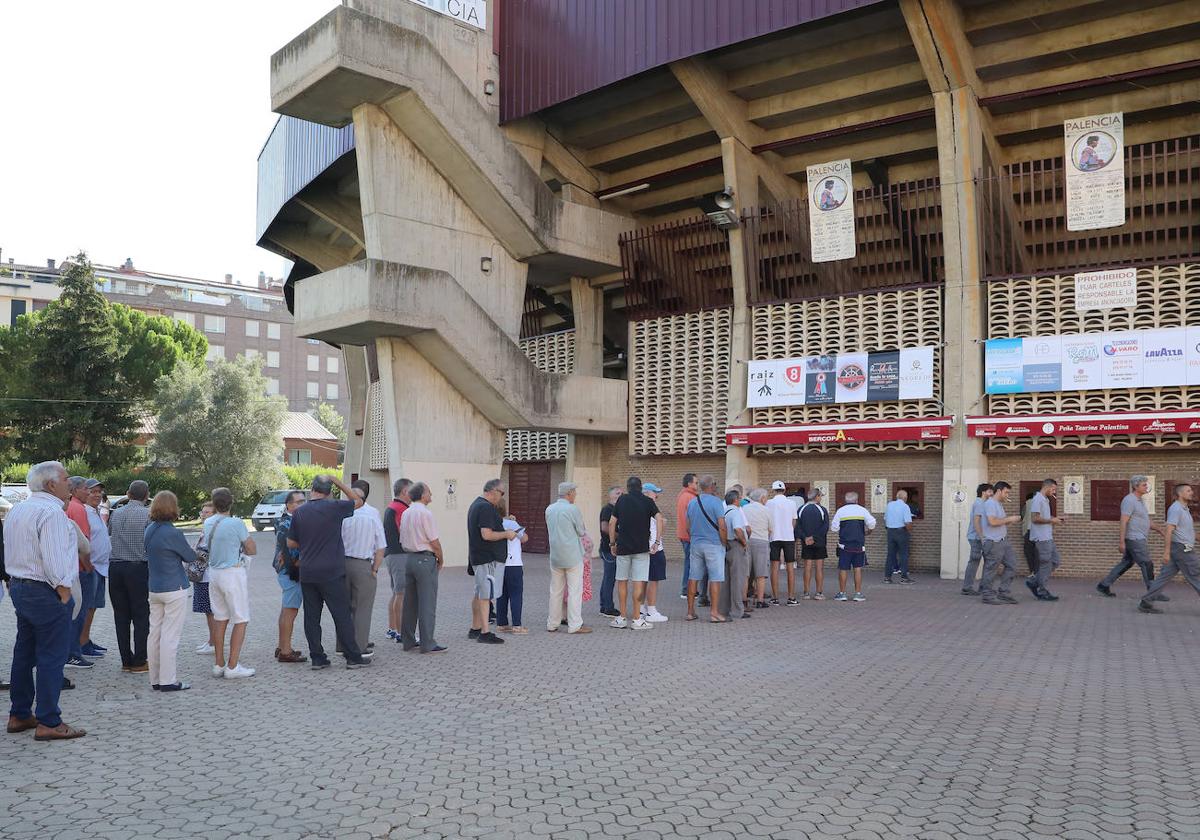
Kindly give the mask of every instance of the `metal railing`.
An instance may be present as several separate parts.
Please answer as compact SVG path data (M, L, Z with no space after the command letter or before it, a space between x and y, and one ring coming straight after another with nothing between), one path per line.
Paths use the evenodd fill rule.
M632 320L642 320L727 306L733 301L728 234L716 228L705 216L701 215L621 234L620 246L624 276L626 307Z
M1067 231L1066 176L1063 157L1015 163L1005 166L1002 172L978 180L984 277L992 279L1123 265L1137 265L1200 257L1200 134L1130 146L1125 149L1126 222L1108 230Z

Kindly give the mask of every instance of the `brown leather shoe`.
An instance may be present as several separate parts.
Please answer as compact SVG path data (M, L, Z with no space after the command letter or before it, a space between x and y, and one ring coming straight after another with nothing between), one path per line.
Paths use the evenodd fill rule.
M283 654L276 648L275 658L279 663L302 663L308 661L307 657L299 651L294 650L287 654Z
M22 719L10 715L7 725L7 733L14 734L37 728L38 726L37 718L33 717Z
M586 625L581 625L577 630L573 631L567 631L571 634L587 634L593 632L593 627Z
M148 673L149 668L148 664L144 663L143 664L124 667L122 670L127 673ZM71 736L75 738L80 736Z
M39 741L67 740L82 737L87 734L85 730L75 728L61 722L60 725L54 728L38 725L34 740Z

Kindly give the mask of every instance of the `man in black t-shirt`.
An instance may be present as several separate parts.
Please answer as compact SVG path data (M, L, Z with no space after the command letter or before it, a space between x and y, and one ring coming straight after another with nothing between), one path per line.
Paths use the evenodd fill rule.
M607 503L600 512L600 530L601 538L599 548L599 553L603 562L603 574L600 592L600 614L612 617L620 614L614 606L613 597L613 592L616 579L616 559L611 549L608 531L608 524L613 512L616 501L620 498L622 492L619 487L612 487L608 489Z
M617 590L620 614L609 625L615 628L651 629L654 625L641 617L641 607L649 574L650 523L659 512L655 502L644 494L641 479L635 476L628 479L627 492L618 499L608 523L609 542L615 547ZM629 581L633 581L632 611L626 610Z
M467 517L468 539L468 572L476 577L472 605L472 625L467 638L487 644L501 644L505 642L489 629L489 614L493 593L493 583L497 569L505 564L507 556L507 541L516 537L515 532L504 529L498 507L507 490L501 479L491 479L485 483L482 495L471 504Z

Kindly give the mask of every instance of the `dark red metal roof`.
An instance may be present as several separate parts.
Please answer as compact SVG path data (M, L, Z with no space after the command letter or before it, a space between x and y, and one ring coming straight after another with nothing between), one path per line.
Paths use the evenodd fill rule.
M875 4L882 0L498 0L501 122L516 119L669 62L829 16Z

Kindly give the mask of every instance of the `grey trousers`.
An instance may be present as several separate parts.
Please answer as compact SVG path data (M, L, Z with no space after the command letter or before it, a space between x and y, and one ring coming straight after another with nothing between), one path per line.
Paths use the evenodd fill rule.
M982 541L979 539L969 539L970 552L969 559L964 574L962 587L964 590L974 588L978 571L983 555Z
M355 637L359 650L365 652L369 639L371 619L377 588L377 578L372 572L373 560L365 560L346 556L346 578L350 599L350 605Z
M745 599L746 587L750 572L750 556L747 548L733 539L726 552L726 579L721 588L718 606L718 611L733 619L740 618L745 610Z
M436 559L432 554L416 553L405 555L406 561L404 600L401 624L401 646L406 650L418 645L414 633L419 623L421 649L426 652L437 645L435 637L436 606L438 586L438 571Z
M1003 566L998 589L999 594L1008 594L1016 571L1015 555L1008 538L999 541L984 540L982 545L984 564L983 573L980 582L980 592L985 597L993 596L998 593L995 585L995 578L998 566Z
M1121 560L1110 571L1101 582L1104 587L1111 587L1116 581L1120 577L1135 564L1139 567L1145 584L1148 589L1154 578L1153 563L1150 557L1148 544L1147 540L1140 540L1126 539L1126 550Z
M1046 586L1054 570L1059 567L1061 560L1059 552L1053 540L1042 540L1033 542L1037 553L1037 564L1036 571L1032 576L1035 580L1039 594L1046 590Z
M1199 595L1200 593L1200 558L1195 547L1189 551L1180 543L1172 541L1170 547L1170 561L1161 570L1150 586L1143 598L1143 602L1148 602L1161 592L1165 587L1178 573L1182 573L1187 581Z

